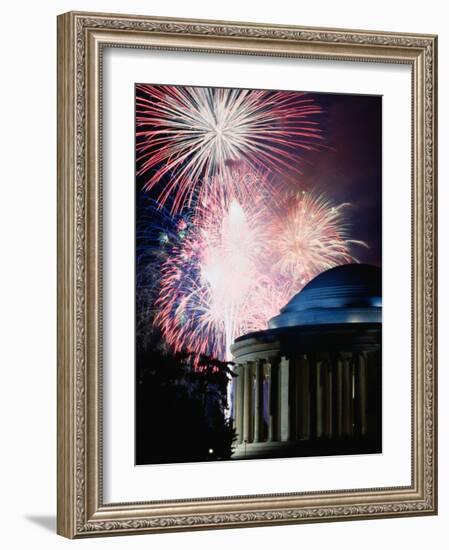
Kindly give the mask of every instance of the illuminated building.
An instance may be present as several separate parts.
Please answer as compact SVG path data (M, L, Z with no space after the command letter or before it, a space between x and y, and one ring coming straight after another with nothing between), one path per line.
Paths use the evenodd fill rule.
M247 334L236 339L231 349L234 359L236 376L233 386L233 418L237 436L233 458L245 458L381 452L381 328L382 314L381 269L367 264L345 264L321 273L311 281L283 307L279 314L268 322L267 330Z

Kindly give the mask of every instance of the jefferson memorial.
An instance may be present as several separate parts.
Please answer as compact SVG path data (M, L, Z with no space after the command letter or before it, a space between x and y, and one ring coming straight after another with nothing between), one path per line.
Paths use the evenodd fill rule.
M381 269L367 264L346 264L325 271L313 279L281 309L280 313L269 321L267 330L246 334L236 339L231 349L233 356L235 376L232 389L233 417L236 436L232 458L237 459L381 452L381 330L382 314Z

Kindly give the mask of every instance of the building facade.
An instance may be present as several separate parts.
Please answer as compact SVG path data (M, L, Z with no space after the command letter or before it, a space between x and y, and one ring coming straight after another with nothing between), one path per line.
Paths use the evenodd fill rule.
M381 320L382 314L381 295L381 270L373 266L361 264L347 264L323 272L310 282L281 310L280 314L269 321L267 330L248 334L236 339L231 349L234 359L236 376L233 383L233 416L236 435L233 458L247 458L381 452Z

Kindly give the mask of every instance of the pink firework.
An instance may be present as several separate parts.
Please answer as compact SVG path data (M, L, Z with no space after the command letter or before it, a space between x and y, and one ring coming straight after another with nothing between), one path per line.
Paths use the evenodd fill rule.
M215 88L138 85L136 89L137 157L139 175L147 174L146 190L153 189L164 177L164 188L160 191L159 202L164 205L171 196L173 200L172 211L177 213L185 206L191 205L193 198L210 193L210 187L217 183L217 176L222 177L231 165L238 164L254 170L279 172L284 169L299 171L298 166L302 151L315 149L321 137L315 116L321 112L320 107L306 94L296 92Z
M263 199L253 201L250 205L243 203L240 197L226 191L209 200L205 207L200 207L186 232L186 237L176 246L162 268L160 289L156 304L158 311L154 322L160 327L167 342L174 351L190 351L213 356L223 360L231 360L230 346L238 336L266 328L268 320L279 312L280 308L314 276L330 267L355 260L350 252L351 245L360 242L349 240L341 212L347 205L334 206L321 196L297 195L288 201L287 212L277 207L269 209Z
M346 203L335 206L322 195L317 196L304 192L295 195L294 199L286 201L284 213L279 219L275 220L271 235L272 247L275 253L274 269L283 280L292 288L292 292L298 291L308 282L318 274L335 266L356 261L351 252L352 245L368 246L361 241L351 240L349 236L348 226L343 222L343 211L351 205Z
M175 351L186 350L230 360L230 346L238 335L263 328L266 324L266 319L275 314L282 301L282 297L275 299L277 292L270 279L261 267L261 259L266 257L267 229L263 222L263 211L257 203L250 208L244 206L233 196L222 194L213 204L210 200L207 207L200 209L188 235L162 268L161 287L157 302L158 312L155 321L161 328L166 340Z

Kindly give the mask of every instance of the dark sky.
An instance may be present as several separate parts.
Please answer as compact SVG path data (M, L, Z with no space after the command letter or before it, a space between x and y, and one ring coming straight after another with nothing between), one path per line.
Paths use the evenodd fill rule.
M382 100L381 96L365 96L334 94L312 94L325 111L320 117L321 126L325 137L326 148L309 154L302 168L304 185L311 190L323 192L336 203L350 202L353 206L345 210L345 215L350 225L350 234L352 238L366 242L370 248L358 247L354 248L355 255L359 261L381 266L382 249L381 236L382 182L382 146L381 142Z

